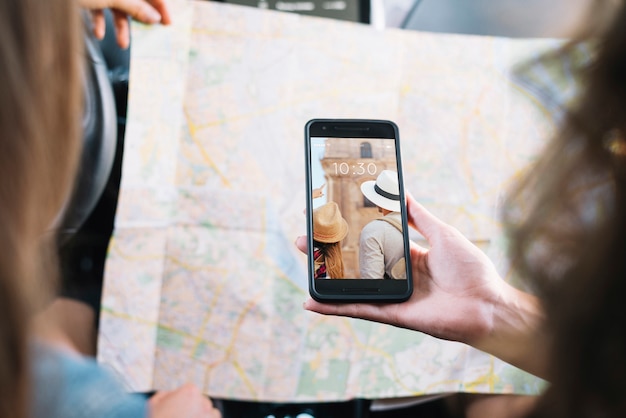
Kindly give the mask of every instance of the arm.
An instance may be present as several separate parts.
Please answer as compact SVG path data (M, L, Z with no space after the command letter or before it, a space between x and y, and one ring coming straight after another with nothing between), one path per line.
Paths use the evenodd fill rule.
M82 411L87 416L137 417L146 407L144 398L128 394L122 385L94 361L95 345L84 342L95 335L93 310L86 305L64 298L58 298L53 304L36 316L33 326L39 341L34 358L34 382L35 388L44 392L54 390L55 385L50 386L53 377L56 383L60 377L66 380L63 395L57 405L59 412L53 416L65 416L70 412ZM149 399L148 404L151 418L221 418L221 412L214 407L210 399L202 393L198 387L192 384L186 384L174 390L158 392ZM62 370L62 376L55 376L51 370ZM56 367L45 366L51 360ZM35 408L45 403L35 401ZM47 416L43 413L35 416ZM86 346L93 350L85 350Z
M547 378L549 339L543 328L544 315L540 300L534 296L519 290L505 283L506 289L502 291L499 298L493 303L492 326L487 328L487 332L467 342L480 350L494 355L507 362L540 377Z
M324 191L323 191L326 185L326 183L324 183L318 188L313 189L312 194L312 198L314 199L325 196L324 195Z
M459 231L439 220L409 196L407 203L410 224L428 240L431 248L425 249L412 242L411 252L414 286L414 292L408 301L398 304L323 304L310 299L305 302L305 309L321 313L361 318L419 331L444 339L462 342L494 355L516 366L540 376L545 376L546 367L547 337L539 331L544 317L538 298L514 288L500 278L493 265L484 253L462 236Z

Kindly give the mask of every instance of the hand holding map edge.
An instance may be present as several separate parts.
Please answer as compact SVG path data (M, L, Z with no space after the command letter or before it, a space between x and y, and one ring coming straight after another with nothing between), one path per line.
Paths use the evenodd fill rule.
M100 39L104 38L106 27L106 23L103 10L110 7L112 13L116 32L116 39L119 46L124 49L129 46L130 36L128 17L143 23L150 24L160 23L166 25L171 23L170 15L165 0L79 0L81 6L91 10L92 18L93 31L96 38Z

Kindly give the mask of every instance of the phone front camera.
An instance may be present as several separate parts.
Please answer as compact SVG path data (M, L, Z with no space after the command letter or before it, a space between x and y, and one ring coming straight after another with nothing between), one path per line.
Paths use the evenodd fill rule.
M327 127L326 126L322 126L322 130L327 130Z

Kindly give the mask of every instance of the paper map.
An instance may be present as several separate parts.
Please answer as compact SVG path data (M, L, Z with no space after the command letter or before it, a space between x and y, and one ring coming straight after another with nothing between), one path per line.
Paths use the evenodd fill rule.
M498 213L506 189L536 153L553 128L547 112L510 79L511 67L522 59L554 46L554 42L421 33L394 29L380 31L366 25L218 3L177 0L170 2L174 23L167 27L133 24L129 103L121 191L115 229L107 260L99 339L99 361L114 369L133 391L172 388L192 380L213 397L271 401L343 400L356 397L387 398L460 391L466 392L538 394L546 383L488 355L458 343L440 341L423 334L359 320L321 316L302 310L307 296L306 258L292 243L305 232L304 124L311 118L365 118L393 120L399 126L406 189L435 214L477 243L494 261L503 277L510 278Z

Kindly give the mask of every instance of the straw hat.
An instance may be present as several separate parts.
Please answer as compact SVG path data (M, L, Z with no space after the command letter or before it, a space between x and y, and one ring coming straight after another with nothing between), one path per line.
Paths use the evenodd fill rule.
M383 170L379 175L375 181L367 181L361 184L361 191L368 199L376 205L384 209L394 212L400 212L400 200L398 178L398 173L390 170Z
M331 201L317 208L313 212L313 240L323 243L333 243L341 241L348 234L348 225L345 219L344 220L336 203Z

